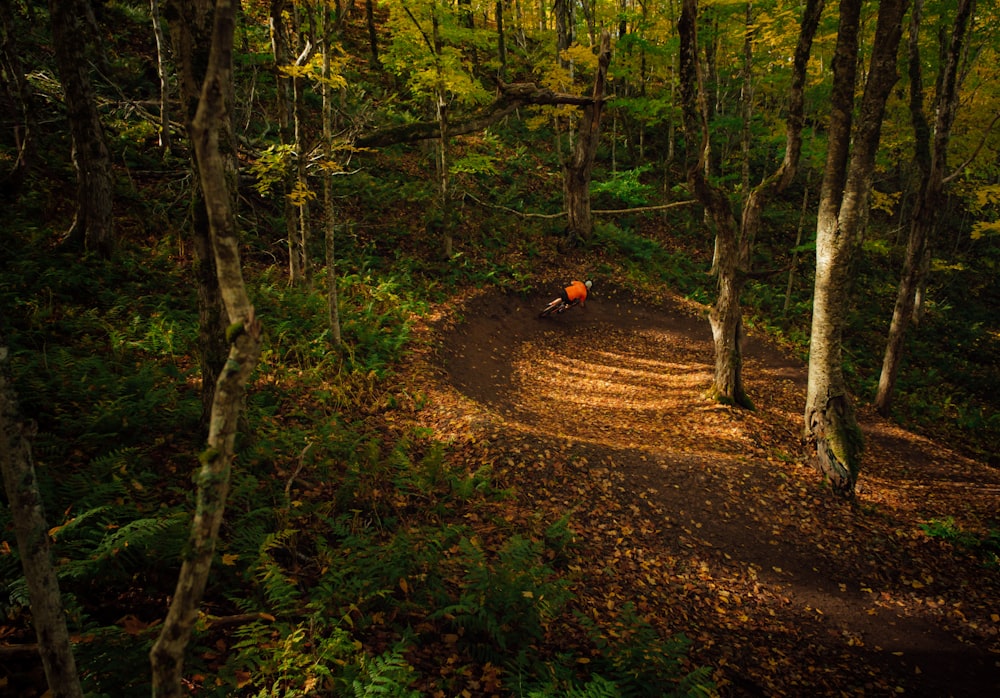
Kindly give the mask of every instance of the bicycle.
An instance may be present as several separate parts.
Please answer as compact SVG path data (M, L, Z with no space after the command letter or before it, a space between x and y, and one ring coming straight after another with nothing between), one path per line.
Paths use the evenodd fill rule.
M560 298L555 298L543 309L539 312L539 318L544 318L560 314L573 307L574 306L579 304L578 300L568 302Z

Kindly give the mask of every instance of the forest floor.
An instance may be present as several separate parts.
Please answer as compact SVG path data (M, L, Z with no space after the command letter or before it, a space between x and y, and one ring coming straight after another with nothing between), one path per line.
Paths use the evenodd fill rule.
M988 567L972 551L925 532L920 525L952 516L956 528L981 534L999 524L1000 472L860 408L859 419L867 444L855 502L831 496L807 462L800 434L806 384L806 365L753 335L745 344L744 377L756 411L723 407L704 398L714 367L710 329L703 309L670 298L642 304L620 291L599 285L588 304L544 321L536 315L561 285L553 280L551 294L531 297L475 292L453 300L422 328L426 347L411 359L402 379L428 398L417 419L453 441L456 458L491 463L499 482L513 491L523 518L568 516L576 538L570 563L578 607L598 622L610 622L629 602L664 634L684 633L692 642L688 655L693 666L710 665L722 696L906 695L935 697L1000 695L1000 570Z

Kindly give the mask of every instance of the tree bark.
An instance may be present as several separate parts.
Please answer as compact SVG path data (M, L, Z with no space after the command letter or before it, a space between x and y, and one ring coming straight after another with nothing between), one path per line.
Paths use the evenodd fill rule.
M752 408L753 404L746 392L742 375L742 345L744 334L740 296L749 275L753 245L761 226L762 212L767 202L786 189L795 176L800 155L806 69L812 45L824 4L822 0L810 0L806 3L794 58L786 130L786 145L783 159L776 171L751 190L745 202L738 225L726 194L707 180L709 153L708 98L704 87L698 60L697 21L697 4L695 0L684 0L678 24L680 40L680 83L684 125L690 148L697 148L696 157L688 169L688 183L715 228L715 258L713 269L718 276L718 293L709 315L715 351L715 371L709 395L719 402Z
M159 145L164 151L169 152L171 147L170 120L170 93L167 63L166 43L160 19L159 0L150 0L150 11L157 51L157 71L160 83L160 118Z
M200 422L203 430L207 431L210 423L216 383L229 352L225 336L227 324L216 268L209 221L197 161L192 152L191 168L194 176L191 197L191 230L194 253L193 268L198 296L199 328L199 358L202 380L201 393L202 413ZM207 67L211 42L214 0L168 0L163 4L164 16L168 19L174 51L187 132L190 140L192 122L196 114ZM226 135L221 141L227 144L225 151L230 159L235 160L235 146L231 129L227 126ZM235 164L230 164L228 169L235 170Z
M958 105L958 68L964 48L967 26L975 4L974 0L958 0L950 41L941 48L945 61L938 75L934 109L936 116L933 135L923 108L923 91L919 35L923 0L917 0L911 14L909 48L910 108L915 138L915 160L921 175L917 197L911 213L910 228L903 266L874 403L879 413L886 415L890 413L903 352L906 329L913 321L915 303L928 250L928 241L934 229L943 200L945 170L952 126Z
M229 108L232 88L232 56L235 8L232 0L218 0L215 9L210 54L198 108L190 128L207 210L219 286L230 323L226 338L230 345L229 357L216 385L207 447L200 457L197 500L187 551L164 625L150 653L154 696L177 698L183 695L182 676L184 655L207 583L228 493L236 433L249 377L258 362L262 330L248 297L242 275L234 208L232 204L228 166L220 141L228 131Z
M338 288L338 278L336 267L335 211L330 174L324 172L323 183L324 213L326 224L325 232L328 300L328 319L331 335L331 345L339 348L342 343L342 337L339 311ZM324 154L328 162L333 162L333 128L331 87L329 83L331 66L330 61L330 41L332 33L328 27L329 13L323 12L323 30L324 40L321 48L323 53L322 76L322 121Z
M859 112L858 124L852 136L852 116L858 57L858 34L861 0L842 0L834 65L834 80L828 136L829 143L817 218L817 254L806 405L804 414L805 436L815 465L837 493L852 497L860 468L863 441L843 375L842 340L850 283L851 259L868 199L885 106L890 90L897 80L896 58L907 0L886 0L880 4L870 69Z
M378 50L378 37L374 14L374 0L365 0L366 19L366 23L368 31L371 60L372 65L378 69L381 65Z
M73 158L77 179L77 208L75 218L67 236L71 243L80 244L106 258L112 257L116 247L112 217L113 181L110 158L89 74L89 63L85 50L92 26L86 21L89 6L82 0L49 0L49 5L54 52L63 88L72 143Z
M56 698L82 698L83 694L67 629L58 581L51 557L47 524L37 483L30 442L34 426L23 421L20 414L16 395L8 371L9 350L0 343L0 465L16 536L19 554L29 593L31 615L50 695Z
M573 152L564 168L564 189L568 221L567 233L571 242L589 239L593 230L591 211L590 188L595 157L600 140L600 122L603 110L607 76L611 58L610 33L606 30L601 34L598 64L590 103L584 107Z

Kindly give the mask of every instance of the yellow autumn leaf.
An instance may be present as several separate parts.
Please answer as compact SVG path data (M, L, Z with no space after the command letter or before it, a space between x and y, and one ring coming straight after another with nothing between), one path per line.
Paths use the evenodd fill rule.
M222 554L222 564L228 566L234 566L239 558L239 554Z

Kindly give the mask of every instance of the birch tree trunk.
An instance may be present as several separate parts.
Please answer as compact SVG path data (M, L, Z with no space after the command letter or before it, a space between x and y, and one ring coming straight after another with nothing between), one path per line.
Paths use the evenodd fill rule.
M85 51L86 41L92 30L87 20L89 6L82 0L49 0L49 5L54 52L64 92L69 128L72 138L73 160L77 177L77 211L68 235L70 241L80 244L108 259L114 254L116 246L112 218L113 180L110 159L90 77L89 64Z
M600 122L604 105L607 74L611 58L610 35L606 29L601 35L598 66L591 97L592 101L584 107L578 130L578 136L572 153L564 168L564 185L565 203L568 219L568 235L571 242L586 240L591 236L593 229L591 210L590 187L595 158L600 139Z
M207 447L199 457L200 466L197 478L197 501L186 555L163 627L150 653L154 696L177 698L183 695L182 678L184 656L208 579L229 488L236 433L248 381L260 355L261 329L244 286L238 246L238 238L225 156L220 147L220 134L227 133L229 97L232 87L232 57L235 6L232 0L217 0L215 10L210 55L197 112L191 124L191 136L205 199L220 290L230 322L226 338L230 345L228 360L218 379L213 402Z
M0 465L16 536L19 554L29 593L31 617L49 690L46 694L58 698L82 698L83 692L80 684L66 623L58 581L51 557L47 524L37 483L29 439L35 427L22 419L8 369L9 352L0 339Z
M950 41L942 47L941 55L946 57L937 79L934 109L936 117L932 133L923 108L923 88L919 37L923 0L917 0L911 14L909 45L910 108L915 137L915 161L922 175L915 203L911 213L910 228L902 272L887 340L880 377L874 403L877 410L885 416L890 412L903 351L906 329L913 319L917 293L928 252L928 241L936 224L943 197L945 170L952 127L958 104L958 67L965 44L966 29L975 4L974 0L958 0Z
M842 0L834 65L834 80L828 136L829 143L817 218L817 265L815 279L807 396L804 418L806 440L816 467L837 493L852 497L860 468L863 441L843 375L842 338L850 285L851 258L868 201L885 104L890 91L897 79L896 58L907 0L884 0L880 5L869 73L860 108L857 127L852 135L852 116L858 57L858 35L861 0Z

